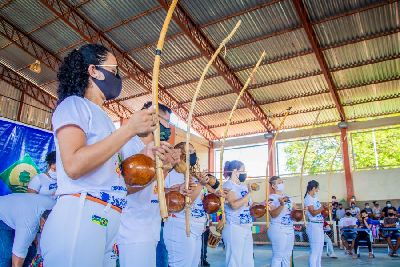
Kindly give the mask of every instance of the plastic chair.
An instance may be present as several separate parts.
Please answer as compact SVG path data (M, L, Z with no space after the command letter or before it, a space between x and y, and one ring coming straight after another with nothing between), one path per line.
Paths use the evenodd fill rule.
M363 231L367 232L370 239L371 245L371 252L374 259L375 257L373 250L372 243L373 245L373 240L372 231L369 229L358 229L358 231ZM357 251L357 256L360 257L360 247L367 248L368 248L367 243L365 240L360 240L358 244Z

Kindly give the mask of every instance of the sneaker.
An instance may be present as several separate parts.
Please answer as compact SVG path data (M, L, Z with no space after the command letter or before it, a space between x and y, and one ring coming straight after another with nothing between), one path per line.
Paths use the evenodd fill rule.
M373 258L373 254L370 252L368 256L369 258Z
M333 253L328 256L331 258L338 258L335 253Z
M353 259L357 259L358 258L357 254L353 254L352 257Z
M398 257L398 256L397 252L393 252L392 255L394 257Z

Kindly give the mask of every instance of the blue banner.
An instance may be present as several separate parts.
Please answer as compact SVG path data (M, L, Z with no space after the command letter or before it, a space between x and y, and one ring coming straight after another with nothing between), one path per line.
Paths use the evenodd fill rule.
M48 153L55 150L54 136L51 132L31 126L1 118L0 121L0 195L5 195L14 192L26 192L28 183L32 177L41 172L46 171L47 165L45 158Z

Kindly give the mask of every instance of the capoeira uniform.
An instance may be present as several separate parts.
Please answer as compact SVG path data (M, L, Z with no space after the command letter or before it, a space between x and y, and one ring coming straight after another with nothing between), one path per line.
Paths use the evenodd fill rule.
M47 173L41 173L37 175L32 178L28 185L28 189L36 190L35 191L39 193L37 194L48 195L54 195L56 191L57 187L57 181L56 172L50 171Z
M12 254L20 258L26 258L30 247L36 236L39 230L39 226L40 218L44 211L52 209L55 203L55 200L46 196L29 193L14 193L0 197L0 223L1 231L0 241L2 248L2 254L0 258L0 266L11 266L11 262Z
M291 212L293 208L291 198L288 199L280 213L277 217L270 217L270 227L268 230L268 236L272 244L272 258L271 267L290 267L290 259L292 252L294 244L294 233L293 222L291 216ZM283 195L276 194L272 194L268 197L272 200L272 205L276 208L280 206L279 198L283 197Z
M308 211L308 206L313 206L313 209L316 210L321 208L321 204L319 200L316 196L312 197L311 195L307 194L304 200L304 204L307 209L306 215L308 222L306 231L309 239L310 246L309 267L321 267L321 259L323 251L324 241L324 234L323 225L324 219L321 213L314 216Z
M157 182L153 181L142 190L127 196L127 206L123 209L121 217L121 223L117 239L119 250L120 267L156 267L156 250L157 244L160 238L161 222L159 204L157 190ZM124 159L129 157L142 151L145 146L139 137L135 135L122 149L122 155Z
M254 266L253 251L253 240L251 228L252 226L252 218L250 214L250 209L251 201L245 205L235 210L231 208L229 204L225 203L226 224L222 232L222 236L225 246L226 258L225 265L228 267L244 267L242 266L250 267ZM248 194L248 188L244 183L237 184L229 180L224 183L223 188L228 189L235 193L237 199L244 197Z
M185 223L185 210L177 213L172 213L164 225L164 231L163 235L165 244L168 252L168 262L170 267L198 267L201 258L202 234L204 232L207 219L207 215L204 209L202 201L203 196L202 191L191 206L190 229L190 237L187 237ZM184 183L184 174L172 170L165 179L165 187L169 188L175 185Z
M53 115L53 126L56 144L57 158L57 179L58 187L56 193L58 197L57 202L45 225L41 238L41 250L45 266L69 267L74 266L115 266L117 256L115 243L120 221L121 210L126 204L126 187L123 179L120 175L119 166L120 161L117 153L96 169L74 180L69 177L64 170L57 138L57 130L68 125L79 127L85 133L87 145L91 145L103 140L115 131L115 127L107 114L98 106L87 99L76 96L70 96L58 105Z

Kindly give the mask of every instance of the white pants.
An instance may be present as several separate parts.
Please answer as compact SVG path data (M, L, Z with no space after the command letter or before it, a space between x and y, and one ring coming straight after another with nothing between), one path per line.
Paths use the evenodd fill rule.
M127 244L118 244L119 252L120 267L156 267L156 248L158 242L154 241L147 242L142 242Z
M58 200L47 220L41 238L41 250L44 261L44 266L51 267L79 267L83 266L104 267L116 267L116 256L115 239L118 231L120 220L120 213L112 209L110 205L105 206L95 202L85 199L83 193L81 197L69 196L62 196Z
M324 234L324 242L326 243L327 247L328 254L330 255L334 254L334 251L332 241L329 236L325 233Z
M268 230L268 237L272 244L272 251L273 255L272 256L271 267L290 267L290 258L293 250L294 242L294 232L293 227L290 228L276 224L271 224L271 226Z
M198 225L197 228L191 223L191 230L195 230L195 233L191 232L190 237L187 237L186 233L185 222L183 221L179 221L169 218L167 222L165 222L164 226L163 235L164 241L168 254L168 262L170 267L198 267L200 262L202 241L201 238L201 234L204 229L204 225Z
M324 242L324 238L323 223L316 223L308 222L306 231L309 239L310 247L309 266L312 267L321 267L321 259L323 250Z
M254 267L253 250L253 241L251 227L232 224L226 224L223 230L222 235L224 241L225 247L226 256L225 265L227 267Z

